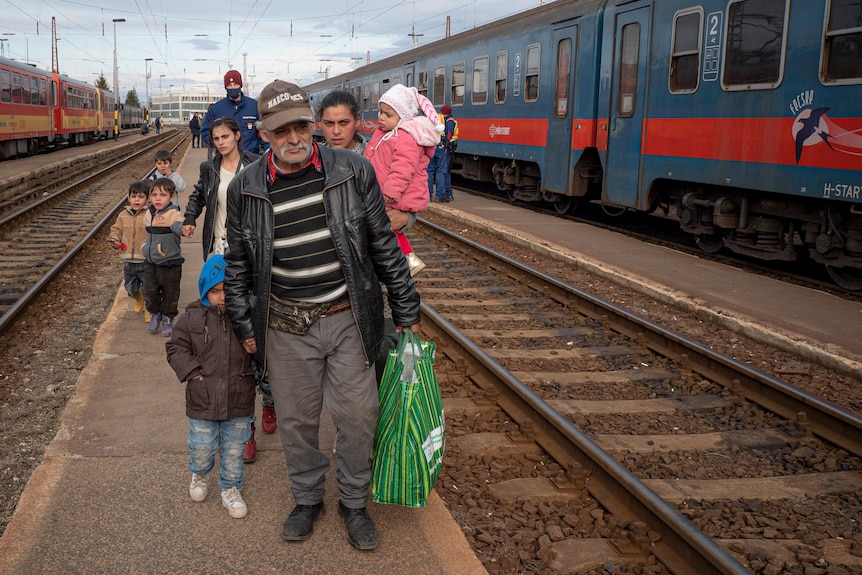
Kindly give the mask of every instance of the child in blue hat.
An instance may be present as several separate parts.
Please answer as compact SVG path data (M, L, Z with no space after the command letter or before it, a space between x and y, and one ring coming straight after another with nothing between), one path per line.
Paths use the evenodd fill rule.
M214 466L216 451L219 451L219 480L222 503L232 517L241 518L247 516L247 506L241 495L244 477L243 450L251 435L251 426L255 403L255 381L250 356L237 339L225 309L224 279L225 263L223 256L214 254L205 262L198 281L200 300L194 302L176 319L170 341L166 344L167 360L181 382L186 382L186 414L190 420L188 443L192 476L189 492L193 501L202 502L207 496L207 475Z

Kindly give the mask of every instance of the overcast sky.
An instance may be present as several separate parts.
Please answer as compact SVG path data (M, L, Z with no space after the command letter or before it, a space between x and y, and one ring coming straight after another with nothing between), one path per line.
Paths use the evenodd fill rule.
M116 30L118 83L121 96L134 87L142 102L146 91L145 66L150 66L149 95L174 89L223 92L223 75L232 68L244 73L245 92L254 97L267 82L277 78L304 84L322 79L328 67L332 77L365 62L368 52L373 62L410 49L416 40L421 46L444 37L447 15L451 20L451 35L542 5L542 0L427 0L423 2L399 0L189 0L0 0L0 42L5 56L50 70L52 17L56 22L57 47L60 72L92 84L102 74L113 87L114 26ZM126 19L115 24L113 19Z

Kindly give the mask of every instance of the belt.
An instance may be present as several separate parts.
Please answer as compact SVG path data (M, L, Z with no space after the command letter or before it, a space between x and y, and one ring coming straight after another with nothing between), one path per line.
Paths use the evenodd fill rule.
M349 299L331 307L322 313L320 317L324 317L332 315L339 312L347 310L351 308L351 303Z

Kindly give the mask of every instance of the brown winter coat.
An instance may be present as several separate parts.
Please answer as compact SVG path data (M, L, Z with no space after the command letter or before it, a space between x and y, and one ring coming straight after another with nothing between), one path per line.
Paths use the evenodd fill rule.
M125 206L111 227L109 239L126 244L126 250L120 252L121 258L126 261L137 263L144 263L142 248L146 238L146 230L145 215L147 211L146 207L136 211L129 206Z
M185 313L178 316L174 324L171 339L166 344L167 360L181 382L186 382L186 414L189 418L207 420L223 420L254 415L255 387L251 357L244 349L235 335L226 312L216 307L204 306L199 300L188 306Z

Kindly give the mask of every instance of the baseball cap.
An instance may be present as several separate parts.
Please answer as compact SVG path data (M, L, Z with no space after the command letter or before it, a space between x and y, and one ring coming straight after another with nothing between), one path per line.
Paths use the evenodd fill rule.
M302 121L309 122L314 122L314 115L307 94L300 88L294 84L280 80L275 80L263 88L258 98L258 111L262 126L266 131L274 131L281 127L290 123Z

